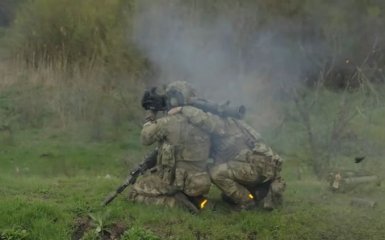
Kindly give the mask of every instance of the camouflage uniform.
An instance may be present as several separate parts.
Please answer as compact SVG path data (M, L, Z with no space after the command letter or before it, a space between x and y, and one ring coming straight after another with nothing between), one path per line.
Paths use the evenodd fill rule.
M177 202L173 194L179 191L190 197L197 197L208 193L211 185L210 178L207 172L206 165L210 148L210 139L207 133L195 126L189 123L187 118L180 113L168 115L157 120L145 123L141 133L141 140L144 145L150 145L156 142L158 143L159 153L157 157L157 165L136 182L129 193L129 199L135 201L161 205L174 206ZM191 113L199 109L191 108Z
M285 185L280 176L281 166L282 162L280 157L261 141L259 134L252 128L243 121L230 118L222 118L216 115L198 110L191 111L192 107L183 107L180 111L183 115L187 117L192 124L204 130L212 135L211 157L215 160L215 165L210 168L209 172L213 183L228 197L235 203L241 205L246 204L253 198L258 197L254 190L261 184L268 183L267 195L264 200L264 208L273 208L275 204L279 204ZM249 194L251 190L253 197Z

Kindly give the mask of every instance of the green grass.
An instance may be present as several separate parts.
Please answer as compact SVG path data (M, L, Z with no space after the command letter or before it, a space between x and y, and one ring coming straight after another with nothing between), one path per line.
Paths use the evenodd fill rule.
M101 175L116 173L116 169L126 168L140 161L142 153L142 148L134 136L138 136L139 128L127 125L119 131L125 131L119 141L107 140L102 142L98 141L92 141L85 132L78 129L71 131L62 131L54 129L19 131L12 135L12 142L8 144L3 144L0 150L0 159L2 167L0 172L30 176L40 175L41 176L56 176L61 175L70 176L94 173ZM117 172L122 175L122 170ZM2 136L0 133L0 141ZM3 143L5 138L3 135Z
M220 200L219 190L213 187L210 196L210 204L200 215L192 215L180 209L170 209L127 202L125 192L106 208L100 207L101 201L112 191L123 182L130 169L141 160L146 150L139 143L139 128L136 123L128 122L116 127L101 125L102 137L95 139L93 135L94 127L82 123L64 128L15 128L10 135L7 131L0 131L0 239L78 239L84 232L84 239L98 239L97 232L124 233L121 239L246 239L341 240L382 239L385 234L385 207L383 203L385 196L384 187L371 184L355 187L345 194L333 193L328 190L328 183L317 179L313 176L308 151L305 147L304 133L299 131L298 123L289 122L275 138L267 136L268 141L281 153L286 161L283 170L283 175L288 184L283 207L272 212L258 210L246 212L235 212ZM383 109L377 108L370 114L371 122L363 116L355 117L350 129L352 138L340 145L344 148L333 157L333 168L372 172L382 177L384 167L382 154L384 130L383 122L377 120L385 116ZM366 198L379 202L375 209L351 206L350 202L353 197ZM353 159L361 150L368 157L360 164L354 164ZM4 106L6 102L0 101Z
M128 228L137 227L148 230L164 239L199 239L198 235L202 239L382 239L385 233L382 225L385 220L384 213L384 206L380 206L376 209L350 207L350 198L359 193L345 194L333 194L327 190L326 184L310 178L306 178L302 181L289 181L283 208L270 212L266 212L259 210L248 212L233 212L225 204L220 202L218 191L214 190L211 194L211 206L199 215L192 215L179 209L170 209L129 203L123 194L106 208L101 208L99 204L107 194L117 186L123 179L115 177L111 179L91 175L82 177L62 177L56 178L2 176L0 192L2 196L0 202L0 229L23 229L27 231L30 239L69 239L75 230L76 219L87 217L91 213L101 218L106 229L118 223L123 224ZM384 198L384 189L374 186L366 190L365 195L372 194L371 198L380 200ZM94 231L96 227L92 227L89 231Z
M0 184L0 228L3 233L10 232L15 235L23 231L27 233L27 239L70 239L79 225L79 219L87 219L90 214L101 221L101 225L94 221L85 232L91 237L99 225L106 230L113 229L118 225L124 226L126 239L142 239L137 236L147 236L146 240L157 235L161 239L318 239L382 239L385 234L385 229L381 226L385 221L384 206L380 203L385 196L383 187L369 186L363 189L357 189L347 194L332 194L327 188L327 183L316 180L308 171L304 171L301 181L297 180L295 174L296 166L289 159L283 174L288 181L288 187L283 208L270 212L259 210L247 212L234 212L225 204L220 201L218 190L214 188L210 195L211 205L199 215L192 215L179 209L170 209L131 203L126 201L124 193L106 208L100 208L101 201L122 182L129 167L140 160L143 150L137 143L138 129L132 129L132 135L120 141L90 142L80 138L75 138L69 133L60 135L52 131L27 131L16 134L14 144L2 147ZM378 209L350 207L350 200L354 196L370 198L379 201ZM20 171L14 170L17 165Z

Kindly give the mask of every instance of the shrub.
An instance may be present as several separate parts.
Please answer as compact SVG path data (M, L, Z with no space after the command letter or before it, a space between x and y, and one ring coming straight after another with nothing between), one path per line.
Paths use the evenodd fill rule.
M28 2L20 7L10 33L8 42L13 54L18 56L22 60L33 66L41 64L46 64L50 65L56 63L63 67L68 67L76 63L91 65L100 62L116 67L116 66L133 71L136 67L141 66L141 59L136 50L129 40L131 25L130 17L133 7L133 1L111 0L107 1L103 0L86 0L82 1L72 0L35 0Z

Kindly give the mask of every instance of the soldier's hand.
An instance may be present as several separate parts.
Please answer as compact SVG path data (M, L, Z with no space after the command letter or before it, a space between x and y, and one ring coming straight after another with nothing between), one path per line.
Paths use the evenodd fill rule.
M145 121L146 122L152 122L156 120L156 115L157 113L155 111L149 110L147 112L146 110Z
M168 115L173 115L178 113L182 111L182 107L178 106L180 107L175 107L171 109L168 111Z

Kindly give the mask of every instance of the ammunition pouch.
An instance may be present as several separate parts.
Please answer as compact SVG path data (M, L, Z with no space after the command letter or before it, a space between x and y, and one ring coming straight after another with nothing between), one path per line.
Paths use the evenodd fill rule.
M165 142L163 142L159 150L158 159L158 170L163 180L164 180L170 184L174 181L175 175L175 147Z

